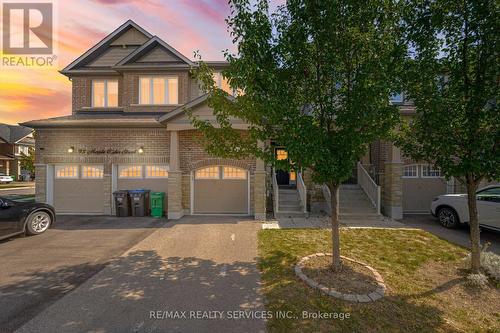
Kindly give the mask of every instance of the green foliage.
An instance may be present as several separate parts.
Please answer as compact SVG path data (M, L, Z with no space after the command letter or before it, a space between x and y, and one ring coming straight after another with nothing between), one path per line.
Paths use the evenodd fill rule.
M426 160L438 166L447 177L453 176L462 179L466 178L476 183L483 179L500 179L500 114L497 104L500 72L498 64L499 9L499 4L496 0L476 1L448 1L438 0L424 1L407 1L405 21L406 41L411 47L405 70L405 89L408 95L415 103L417 115L403 130L400 142L406 154L417 160Z
M28 153L28 154L21 153L20 164L21 162L21 169L26 170L31 174L34 174L35 170L35 165L34 167L35 160L34 149L30 147Z
M232 15L227 21L234 42L238 48L237 54L224 53L230 65L224 72L232 88L240 92L234 99L214 86L211 69L203 63L194 72L209 95L208 104L213 108L217 121L216 125L191 116L193 124L205 134L207 152L224 157L255 156L275 165L279 163L268 145L263 147L257 143L271 139L276 143L286 147L290 158L298 168L304 167L312 169L314 181L337 185L349 177L356 162L365 153L369 143L388 134L398 121L398 109L389 103L389 96L399 89L397 79L404 48L400 44L399 15L395 1L377 0L368 2L350 1L320 1L292 0L270 15L267 1L261 0L254 6L247 0L231 0ZM238 118L249 124L249 132L244 135L231 125L231 118Z

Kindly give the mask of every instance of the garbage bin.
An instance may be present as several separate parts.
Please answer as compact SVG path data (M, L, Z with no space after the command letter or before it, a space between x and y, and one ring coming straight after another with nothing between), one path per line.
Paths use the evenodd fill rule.
M165 192L151 192L150 194L150 198L151 216L158 218L159 218L163 217L164 213L164 204Z
M133 190L129 190L128 193L130 197L131 215L139 217L149 215L149 196L150 190L140 189Z
M120 217L129 216L130 216L130 208L128 195L128 191L115 191L113 193L115 205L115 215Z

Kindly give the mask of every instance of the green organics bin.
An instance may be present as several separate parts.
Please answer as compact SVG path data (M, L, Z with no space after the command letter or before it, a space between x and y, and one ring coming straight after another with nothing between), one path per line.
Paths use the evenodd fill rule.
M164 213L164 206L165 192L151 192L150 195L150 200L151 216L154 217L159 218L163 217Z

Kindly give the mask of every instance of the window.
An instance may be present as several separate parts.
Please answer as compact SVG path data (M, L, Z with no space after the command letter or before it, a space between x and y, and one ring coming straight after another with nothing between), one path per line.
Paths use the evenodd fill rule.
M497 202L500 203L500 187L494 187L479 192L478 194L477 192L477 200L493 202Z
M78 165L56 165L55 168L55 178L60 179L74 179L78 178Z
M393 103L403 103L403 94L401 93L396 93L390 96L390 102Z
M417 178L418 176L418 165L405 165L404 168L403 173L403 177L406 178Z
M146 167L146 178L168 178L168 173L169 167L164 165L149 165L147 166Z
M219 167L217 166L211 166L213 167L208 167L200 169L195 171L195 178L198 179L219 179Z
M92 107L118 107L118 80L92 80Z
M28 155L29 153L29 147L27 146L23 146L17 145L16 148L16 155L20 155L23 154Z
M286 150L284 149L276 149L276 159L279 160L286 160L288 158L288 154Z
M119 166L118 169L118 177L121 178L143 178L142 175L142 166L140 165L130 165L128 166Z
M247 179L247 171L243 169L239 168L231 167L223 167L223 179Z
M441 172L439 169L435 168L431 165L423 165L422 168L422 177L427 178L436 178L441 177Z
M158 105L171 104L178 104L178 77L172 77L152 76L150 77L141 77L139 84L139 103L142 104Z
M213 78L215 83L217 87L223 90L228 93L228 94L233 95L234 93L232 89L229 84L229 81L223 76L221 72L214 72L213 74Z
M103 177L103 166L101 165L83 165L81 171L81 178L84 179L102 179Z

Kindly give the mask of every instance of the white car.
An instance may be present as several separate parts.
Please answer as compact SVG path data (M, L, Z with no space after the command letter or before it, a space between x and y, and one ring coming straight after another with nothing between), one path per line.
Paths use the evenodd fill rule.
M434 198L431 204L431 212L433 216L437 217L443 227L452 228L456 227L460 224L469 223L469 214L467 198L467 194L446 194ZM480 226L489 229L500 231L500 185L492 185L481 189L476 192L478 216Z
M2 173L0 173L0 183L4 184L7 183L7 184L13 182L14 180L12 176L6 175Z

